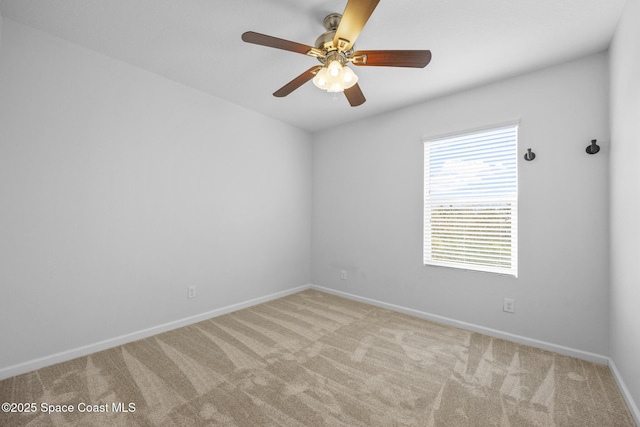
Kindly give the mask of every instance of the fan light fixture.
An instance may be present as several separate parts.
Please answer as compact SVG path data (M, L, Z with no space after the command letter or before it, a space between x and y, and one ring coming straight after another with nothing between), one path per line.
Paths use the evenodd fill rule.
M273 93L274 97L285 97L312 79L315 86L330 93L343 92L351 107L362 105L366 99L358 83L358 78L349 66L349 62L354 66L374 66L424 68L431 60L431 52L427 50L355 50L355 42L380 0L348 0L343 14L331 13L324 18L323 25L326 31L319 36L313 46L303 44L251 31L242 34L242 40L245 42L306 55L317 59L322 64L313 66L302 73Z
M357 83L358 79L357 75L348 67L344 66L339 60L332 60L318 71L313 80L314 85L319 88L328 92L341 92L353 86Z

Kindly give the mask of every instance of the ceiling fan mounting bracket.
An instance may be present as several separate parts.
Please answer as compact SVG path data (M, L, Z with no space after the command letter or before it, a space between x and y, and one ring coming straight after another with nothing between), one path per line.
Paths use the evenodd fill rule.
M342 14L336 13L331 13L324 18L323 23L324 26L327 31L327 32L331 31L335 32L337 30L341 20L342 16Z

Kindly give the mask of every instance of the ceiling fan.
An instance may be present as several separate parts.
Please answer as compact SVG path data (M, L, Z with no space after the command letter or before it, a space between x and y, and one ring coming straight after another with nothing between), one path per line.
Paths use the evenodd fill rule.
M242 33L242 40L246 42L289 51L317 58L321 64L310 68L272 94L277 97L285 97L312 79L316 86L329 92L343 92L352 107L362 105L366 100L357 82L359 77L346 65L350 63L356 66L379 66L424 68L431 61L431 52L427 50L363 50L355 51L355 42L380 0L349 0L342 15L336 13L328 15L323 22L327 31L318 37L314 46L310 46L250 31Z

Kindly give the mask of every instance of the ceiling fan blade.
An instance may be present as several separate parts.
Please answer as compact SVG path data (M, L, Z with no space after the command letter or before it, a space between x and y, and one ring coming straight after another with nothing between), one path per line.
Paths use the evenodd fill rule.
M346 51L351 49L360 33L379 2L379 0L348 0L333 41L333 45L340 50Z
M357 83L350 88L344 90L344 93L352 107L355 107L363 104L367 100L364 96L362 91Z
M314 77L318 70L322 68L321 66L314 66L307 70L279 89L272 94L276 97L284 97L292 92Z
M250 31L249 31L242 34L242 40L248 43L250 43L275 48L312 56L317 56L318 53L323 54L320 50L310 46L262 34Z
M367 50L355 52L352 56L352 63L357 66L378 66L405 67L424 68L431 61L431 51L427 50Z

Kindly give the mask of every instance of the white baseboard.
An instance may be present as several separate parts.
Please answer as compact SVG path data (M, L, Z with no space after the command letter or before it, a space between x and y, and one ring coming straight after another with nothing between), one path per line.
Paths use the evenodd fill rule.
M546 350L592 362L604 365L608 364L610 359L606 356L567 347L535 339L525 337L465 322L421 311L368 298L311 284L311 288L319 291L324 292L399 312L443 324L515 342L521 344Z
M631 396L613 360L609 357L500 331L417 310L315 285L308 284L213 310L146 329L40 358L0 369L0 380L73 359L138 340L242 309L289 295L311 288L323 292L358 301L451 326L500 338L530 346L609 366L623 396L636 423L640 426L640 412L637 405Z
M628 407L637 425L640 426L640 411L636 403L632 397L613 360L609 357L609 367L627 404Z
M279 298L308 289L312 285L304 285L298 287L279 292L220 308L196 315L163 324L146 329L76 348L0 369L0 380L15 376L58 363L63 362L145 338L205 320Z

